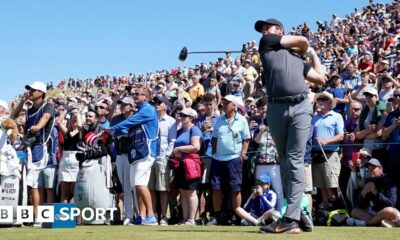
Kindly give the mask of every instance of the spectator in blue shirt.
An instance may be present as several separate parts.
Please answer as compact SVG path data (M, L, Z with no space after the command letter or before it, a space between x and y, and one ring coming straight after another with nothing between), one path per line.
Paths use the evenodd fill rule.
M235 209L235 212L243 219L241 223L243 225L248 225L248 223L255 225L259 225L270 218L272 210L276 207L276 201L277 197L274 191L270 189L271 179L268 174L262 174L257 178L255 186L251 195L245 204L243 208L239 207Z
M118 137L118 136L128 134L133 128L141 126L144 130L145 134L147 138L150 151L148 157L136 161L132 163L130 169L131 187L135 187L136 192L140 200L139 205L140 219L135 222L139 223L140 222L144 225L157 225L158 223L154 215L152 204L151 195L148 186L151 170L154 161L157 153L158 144L157 140L158 132L158 115L156 109L148 103L148 100L151 96L151 92L146 88L137 88L134 97L135 103L137 104L138 110L134 115L123 121L111 127L109 131L113 136Z
M206 224L211 225L216 225L220 219L222 203L222 191L227 190L231 192L233 209L235 209L241 205L242 166L246 156L250 138L251 138L248 124L246 119L237 112L237 106L241 104L241 99L232 95L226 95L222 101L225 115L219 117L215 126L212 136L212 143L213 159L211 173L211 183L213 191L213 199L214 217Z

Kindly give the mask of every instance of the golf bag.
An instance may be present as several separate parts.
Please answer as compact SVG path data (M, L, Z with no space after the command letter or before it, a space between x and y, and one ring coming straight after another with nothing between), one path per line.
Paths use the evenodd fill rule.
M26 179L27 169L27 151L20 151L16 152L13 148L8 157L13 156L7 160L7 158L2 152L0 159L1 163L0 176L0 206L13 206L13 218L12 222L4 222L0 223L2 225L21 225L23 224L16 221L16 206L23 206L27 205L27 198L28 200L27 191ZM5 160L10 161L15 161L15 163L6 163Z
M74 201L81 210L85 208L91 208L95 211L96 208L108 208L115 207L115 197L111 190L113 186L111 178L112 174L112 170L111 159L107 152L106 146L102 145L93 147L86 146L84 150L77 153L76 156L80 163L80 168L77 177L74 194ZM95 219L87 220L82 219L83 224L110 224L110 217L108 213L105 220L96 221Z

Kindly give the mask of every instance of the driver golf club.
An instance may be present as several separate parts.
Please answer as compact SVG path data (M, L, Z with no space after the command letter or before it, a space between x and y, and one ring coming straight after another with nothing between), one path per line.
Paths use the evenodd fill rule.
M189 52L187 48L185 47L184 46L180 52L179 57L178 57L180 61L185 61L189 53L190 54L201 54L218 53L228 53L226 52L235 53L240 53L244 52L245 49L243 49L240 51L205 51Z

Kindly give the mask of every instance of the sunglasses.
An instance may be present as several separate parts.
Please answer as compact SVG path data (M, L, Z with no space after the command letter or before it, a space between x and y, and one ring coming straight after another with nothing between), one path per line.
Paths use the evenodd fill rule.
M375 96L375 95L368 93L364 93L365 98L366 97L370 97L371 98Z
M353 108L350 110L354 111L358 111L362 109L360 108Z
M97 106L97 108L104 109L106 109L106 107L102 106Z

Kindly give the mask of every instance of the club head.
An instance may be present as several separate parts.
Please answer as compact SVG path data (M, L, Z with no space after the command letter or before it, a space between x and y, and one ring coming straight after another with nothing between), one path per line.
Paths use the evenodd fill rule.
M181 51L180 50L179 59L181 61L185 61L188 55L188 51L186 47L183 47Z

